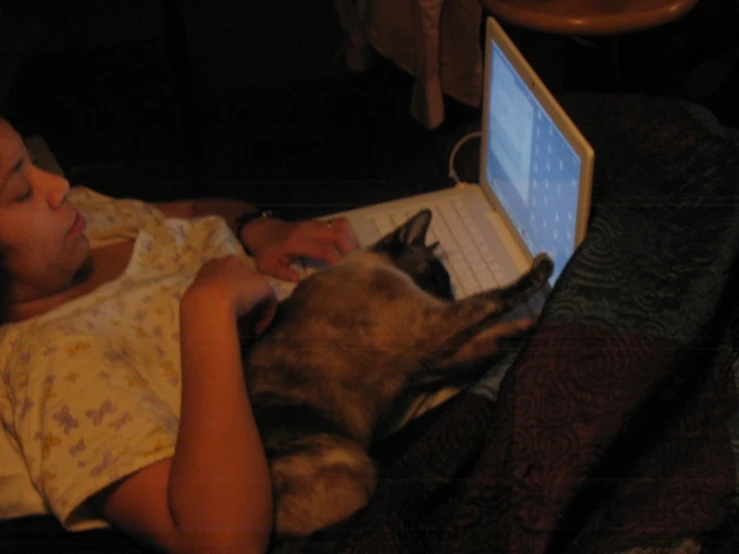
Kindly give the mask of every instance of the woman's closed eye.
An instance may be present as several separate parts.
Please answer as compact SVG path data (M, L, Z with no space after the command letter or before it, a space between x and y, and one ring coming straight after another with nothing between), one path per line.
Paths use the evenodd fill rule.
M22 202L26 201L30 199L32 195L32 190L30 186L29 186L23 194L14 198L15 203L16 202Z
M10 190L14 191L21 188L22 192L20 193L14 192L12 198L12 202L23 202L29 200L32 195L32 188L24 177L24 168L26 165L26 159L22 156L14 165L9 173L7 184L11 188Z
M14 198L14 202L24 202L30 199L33 194L33 189L24 176L24 170L30 166L35 168L35 159L31 159L21 158L16 166L15 174L17 178L21 179L21 184L24 188L22 193Z

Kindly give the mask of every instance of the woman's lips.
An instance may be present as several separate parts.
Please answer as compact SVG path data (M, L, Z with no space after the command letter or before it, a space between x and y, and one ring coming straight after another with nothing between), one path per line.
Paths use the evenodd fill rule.
M87 223L84 217L78 212L74 221L67 234L77 234L81 233L86 229Z

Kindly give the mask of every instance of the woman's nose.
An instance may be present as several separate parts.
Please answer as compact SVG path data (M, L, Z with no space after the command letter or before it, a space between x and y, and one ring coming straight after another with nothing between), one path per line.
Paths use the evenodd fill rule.
M70 190L70 182L63 176L48 172L41 169L37 169L40 173L39 177L43 180L48 196L50 205L55 208L62 204L65 200Z

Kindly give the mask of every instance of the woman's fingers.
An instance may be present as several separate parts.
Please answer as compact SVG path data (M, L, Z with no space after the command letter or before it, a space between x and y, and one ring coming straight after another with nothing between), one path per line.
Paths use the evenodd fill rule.
M331 227L336 233L336 246L342 255L347 255L355 250L359 249L359 242L349 221L344 218L338 218L331 221Z
M309 244L314 241L319 241L319 243L330 243L340 255L347 255L359 248L359 242L348 220L344 218L338 218L328 221L314 221L304 222L305 227L296 231L294 238L296 239L295 246L312 248ZM297 255L311 255L305 252ZM326 259L323 256L319 259Z
M283 256L278 258L268 258L257 261L257 268L261 273L278 279L284 281L296 283L299 281L299 275L290 265L289 259L286 260Z
M273 239L271 244L264 244L255 257L258 268L262 273L287 281L295 282L299 280L298 272L291 266L291 262L300 257L315 259L331 264L335 263L345 256L359 249L359 243L349 221L344 218L337 218L330 221L309 220L298 223L270 222L274 226L279 224L283 227L276 227L281 238Z
M332 264L338 261L342 256L341 252L337 249L334 242L323 239L319 240L306 237L301 237L300 241L295 244L293 249L290 254L294 257L299 256L316 259Z

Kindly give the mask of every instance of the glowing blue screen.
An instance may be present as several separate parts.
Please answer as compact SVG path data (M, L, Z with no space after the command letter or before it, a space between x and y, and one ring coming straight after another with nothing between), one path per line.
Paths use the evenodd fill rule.
M498 45L493 41L488 52L492 64L488 116L486 121L488 136L488 162L485 169L487 181L532 253L547 252L554 260L555 268L550 284L554 283L574 251L581 159L518 74Z

